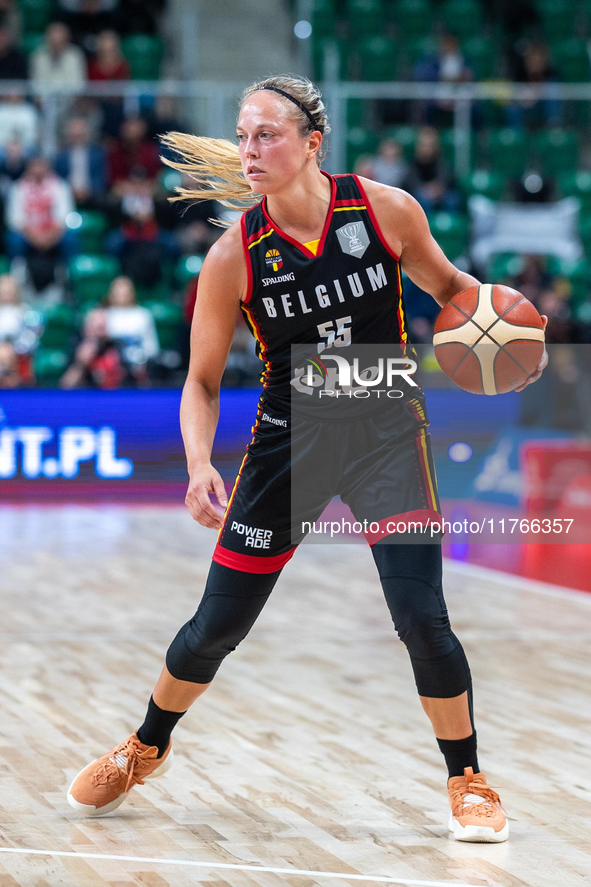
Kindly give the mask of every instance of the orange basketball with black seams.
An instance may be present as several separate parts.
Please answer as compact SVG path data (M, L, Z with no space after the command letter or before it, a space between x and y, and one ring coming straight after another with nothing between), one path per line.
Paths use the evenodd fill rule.
M535 370L543 354L545 341L543 322L535 306L518 291L502 285L482 284L456 294L444 307L436 320L433 341L437 360L443 372L461 388L473 393L490 395L509 392L524 382Z

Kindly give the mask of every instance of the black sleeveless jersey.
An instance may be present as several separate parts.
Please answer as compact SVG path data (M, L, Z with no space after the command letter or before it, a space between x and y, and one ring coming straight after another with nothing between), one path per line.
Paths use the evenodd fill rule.
M291 364L291 345L315 343L319 350L337 343L405 345L407 339L399 258L387 244L361 184L355 175L328 176L331 182L332 194L325 224L316 254L278 228L267 213L266 198L242 216L242 237L248 272L248 294L240 306L248 325L257 341L257 354L265 365L261 378L265 391L281 400L290 398Z

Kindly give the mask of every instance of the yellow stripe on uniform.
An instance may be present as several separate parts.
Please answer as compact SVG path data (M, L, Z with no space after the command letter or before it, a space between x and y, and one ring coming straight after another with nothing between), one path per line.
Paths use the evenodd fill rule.
M399 297L399 308L398 312L401 341L405 343L407 342L407 335L405 314L404 312L402 300L402 283L400 263L398 263L398 275Z
M258 239L248 246L249 250L251 249L258 244L265 238L269 236L273 233L274 233L274 229L271 229L270 231L264 234L259 238Z
M420 445L422 449L424 460L425 468L429 489L431 501L430 506L433 510L438 511L437 500L429 463L427 446L425 437L426 433L425 428L421 428L419 431L419 435Z
M366 210L366 205L349 205L351 206L334 207L333 212L347 211L356 210Z

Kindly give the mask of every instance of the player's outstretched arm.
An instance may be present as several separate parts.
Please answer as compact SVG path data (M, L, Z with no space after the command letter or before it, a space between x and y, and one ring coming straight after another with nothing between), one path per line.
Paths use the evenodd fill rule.
M361 179L383 234L392 250L400 257L401 265L408 277L423 290L433 296L437 303L442 307L457 293L480 283L477 279L455 267L447 258L433 237L424 211L416 199L406 191Z
M472 286L478 286L480 281L455 267L447 258L431 234L427 218L424 211L416 199L404 191L363 179L362 182L375 213L382 232L394 252L400 256L401 264L406 273L415 284L431 295L442 308L456 294ZM545 351L534 373L516 389L517 393L539 378L548 361L548 355ZM548 318L542 314L545 329Z
M236 222L211 248L202 266L191 330L191 348L190 365L181 400L180 419L187 460L189 483L185 501L193 518L204 526L219 529L224 520L211 503L208 495L213 492L224 509L228 503L222 478L211 464L211 454L219 413L219 395L221 380L232 342L240 300L246 292L247 274L241 241L240 225Z

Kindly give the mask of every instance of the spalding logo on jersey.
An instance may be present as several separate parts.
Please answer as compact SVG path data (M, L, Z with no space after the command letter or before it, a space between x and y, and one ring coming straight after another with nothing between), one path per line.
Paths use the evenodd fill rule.
M266 265L274 271L278 271L282 266L283 262L280 254L277 249L272 249L267 251L265 255L265 259Z
M370 242L368 234L363 221L357 221L346 225L336 230L340 246L344 253L359 258L363 256Z

